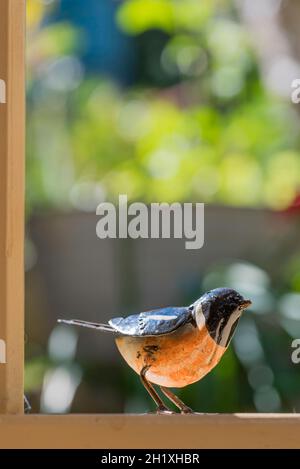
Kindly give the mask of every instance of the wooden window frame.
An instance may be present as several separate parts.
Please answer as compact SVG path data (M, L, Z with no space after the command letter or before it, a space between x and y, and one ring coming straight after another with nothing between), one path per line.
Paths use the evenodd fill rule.
M0 104L0 340L6 344L6 363L0 363L0 448L209 448L291 448L299 446L300 422L300 414L286 414L176 415L165 416L151 415L23 415L24 332L24 216L25 108L25 0L0 0L0 75L2 96Z

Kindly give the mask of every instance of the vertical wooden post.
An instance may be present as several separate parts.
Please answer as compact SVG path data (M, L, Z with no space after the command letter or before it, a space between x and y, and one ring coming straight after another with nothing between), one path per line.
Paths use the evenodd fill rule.
M25 118L25 84L24 61L25 27L25 0L0 0L0 338L1 342L0 369L0 413L23 413L24 329L24 278L23 257L24 235L24 140Z

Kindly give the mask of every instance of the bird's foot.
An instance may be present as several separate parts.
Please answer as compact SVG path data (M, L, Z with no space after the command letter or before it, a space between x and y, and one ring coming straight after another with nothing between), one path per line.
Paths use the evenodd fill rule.
M169 410L170 409L157 409L155 413L159 415L170 415L177 414L177 412Z
M195 413L190 407L186 406L181 409L181 414L193 414Z
M155 411L150 411L149 414L165 415L169 415L176 414L176 412L172 411L166 407L159 406Z

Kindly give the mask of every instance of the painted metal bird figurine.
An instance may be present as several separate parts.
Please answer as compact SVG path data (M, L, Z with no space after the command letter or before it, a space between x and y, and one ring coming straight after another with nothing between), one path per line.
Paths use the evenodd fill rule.
M117 317L112 319L106 324L93 323L79 320L58 320L62 323L91 328L116 334L116 344L121 354L130 367L138 373L144 386L157 405L156 413L172 413L162 400L153 385L158 385L164 395L178 407L183 414L194 412L178 398L169 388L181 388L198 381L216 366L227 349L243 310L251 305L251 301L245 299L233 289L225 288L217 288L206 293L191 305L186 307L170 307L144 312L126 317Z

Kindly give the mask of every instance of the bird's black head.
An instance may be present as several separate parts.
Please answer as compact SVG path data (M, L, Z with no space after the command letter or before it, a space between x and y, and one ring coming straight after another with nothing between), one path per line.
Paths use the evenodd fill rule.
M243 310L252 304L250 300L245 300L239 293L232 289L228 288L217 288L206 293L192 305L194 317L198 327L200 328L205 325L210 335L215 341L219 345L226 347L228 346Z

